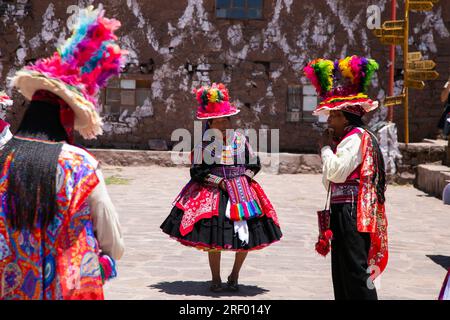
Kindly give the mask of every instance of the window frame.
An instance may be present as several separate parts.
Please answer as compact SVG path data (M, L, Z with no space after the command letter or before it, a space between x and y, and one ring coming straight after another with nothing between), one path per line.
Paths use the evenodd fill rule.
M289 84L287 88L286 116L286 122L290 122L293 123L298 122L307 123L311 123L317 121L316 116L313 115L313 111L305 110L305 97L316 97L318 104L320 100L318 96L314 90L314 95L305 94L304 90L305 86L309 86L310 85L298 84ZM292 108L292 105L295 104L295 100L298 100L297 108ZM291 92L292 90L296 90L296 92ZM292 97L295 99L292 101Z
M301 118L303 122L313 122L317 121L316 116L313 115L314 110L310 111L311 110L305 110L305 106L304 101L305 101L305 97L316 97L316 107L319 102L319 98L315 90L314 86L310 85L302 85L301 100L301 108L302 114ZM306 95L304 91L305 86L311 87L314 91L313 90L314 94L310 95Z

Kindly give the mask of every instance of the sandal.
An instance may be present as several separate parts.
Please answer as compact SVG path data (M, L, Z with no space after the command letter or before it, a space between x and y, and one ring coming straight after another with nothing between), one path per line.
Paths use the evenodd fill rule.
M238 282L237 280L231 280L229 275L227 283L227 289L230 291L236 292L239 291L239 287Z
M209 289L212 292L216 292L214 293L221 292L223 291L222 284L220 283L212 283Z

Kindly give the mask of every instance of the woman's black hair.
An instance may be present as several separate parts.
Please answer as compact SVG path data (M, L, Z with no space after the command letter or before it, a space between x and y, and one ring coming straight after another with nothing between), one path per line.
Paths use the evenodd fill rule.
M368 132L371 136L371 140L373 148L375 151L374 164L377 169L375 172L372 183L376 184L377 199L380 203L384 203L385 201L386 180L386 176L384 159L375 134L367 127L361 117L353 113L343 112L343 114L348 121L350 126L359 127L363 129Z
M60 120L60 105L41 101L32 101L25 112L16 134L25 137L30 137L40 135L42 139L52 141L68 141L68 136Z
M13 228L17 230L39 228L46 228L55 216L57 208L56 203L56 181L58 161L64 141L68 140L67 134L62 125L59 116L60 109L59 105L37 101L32 101L26 111L16 134L4 147L0 153L0 164L3 168L10 160L8 185L6 192L7 219Z

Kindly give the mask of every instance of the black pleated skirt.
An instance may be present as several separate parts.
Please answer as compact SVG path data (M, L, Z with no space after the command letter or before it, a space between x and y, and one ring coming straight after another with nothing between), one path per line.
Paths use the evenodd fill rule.
M178 241L184 245L207 251L219 251L223 250L238 251L248 251L261 249L281 239L282 235L281 229L273 220L264 215L261 217L252 219L247 221L249 232L249 239L248 243L243 243L238 237L237 233L234 232L234 223L225 216L227 201L228 203L228 194L220 190L219 215L208 219L202 219L195 224L193 229L189 234L182 236L179 230L184 212L177 207L174 207L161 226L162 231Z

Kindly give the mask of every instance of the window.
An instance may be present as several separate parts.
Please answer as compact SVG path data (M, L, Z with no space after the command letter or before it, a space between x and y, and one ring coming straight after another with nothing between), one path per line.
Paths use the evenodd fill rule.
M303 87L303 91L302 112L302 116L303 120L315 120L315 118L312 114L316 107L318 103L318 98L316 92L315 87L311 85L306 85L304 86Z
M220 18L233 19L263 19L263 0L216 0L216 17Z
M137 107L143 106L147 104L151 96L151 82L147 79L134 79L127 75L126 78L116 78L109 81L107 88L103 92L102 97L103 107L102 114L110 116L119 116L126 110L128 110L130 114L135 111Z
M312 114L316 107L318 103L318 98L314 87L310 85L301 86L299 85L290 85L288 88L287 118L287 122L299 122L300 120L307 121L313 121L316 119Z

